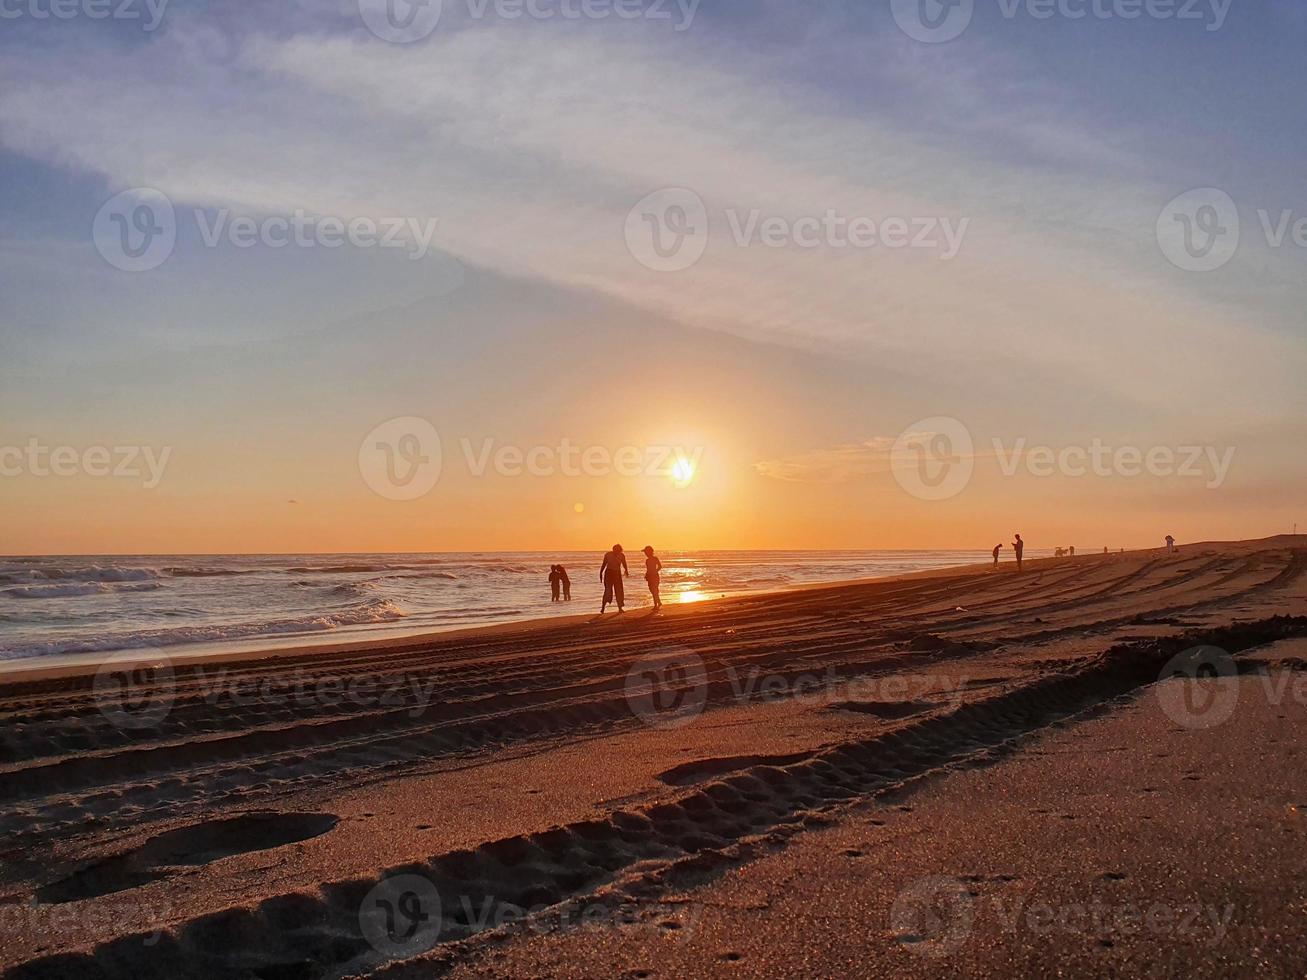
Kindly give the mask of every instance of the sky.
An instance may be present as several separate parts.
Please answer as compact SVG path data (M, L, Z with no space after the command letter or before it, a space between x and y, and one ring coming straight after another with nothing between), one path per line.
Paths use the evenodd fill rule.
M0 554L592 549L633 537L676 548L987 548L1019 531L1032 546L1092 550L1283 533L1304 517L1304 258L1307 254L1307 17L1297 0L859 0L852 2L665 0L331 0L252 5L238 0L0 0Z

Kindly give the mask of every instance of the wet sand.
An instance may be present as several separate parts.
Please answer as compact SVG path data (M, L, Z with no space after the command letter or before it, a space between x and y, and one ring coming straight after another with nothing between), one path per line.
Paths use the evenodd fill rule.
M1201 707L1211 685L1244 687L1300 677L1290 642L1307 634L1307 542L1302 537L1028 563L1025 573L979 568L741 598L644 613L475 631L377 647L177 663L134 673L71 669L0 686L4 863L0 878L0 960L13 977L656 976L864 976L938 973L1012 975L1203 972L1201 964L1300 976L1300 934L1303 851L1296 806L1307 804L1294 735L1307 712L1287 693L1276 706L1254 691L1217 727L1190 729L1161 706L1159 688L1196 686ZM1176 932L1046 932L1002 916L1013 896L1063 909L1084 895L1107 903L1234 906L1218 946L1193 953ZM1175 655L1204 643L1238 654L1243 679L1157 682ZM971 907L972 922L959 942L954 911Z

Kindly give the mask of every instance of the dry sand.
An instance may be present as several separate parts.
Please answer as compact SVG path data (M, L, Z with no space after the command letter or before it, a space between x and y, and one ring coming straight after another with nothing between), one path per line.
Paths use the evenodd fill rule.
M1306 718L1307 542L1302 537L1028 563L1026 573L977 569L728 600L646 614L473 632L376 647L172 663L89 675L84 667L10 680L0 689L1 963L12 977L207 977L468 976L1305 975L1307 787L1296 736ZM1225 679L1159 681L1176 655L1206 643L1239 657L1209 656Z

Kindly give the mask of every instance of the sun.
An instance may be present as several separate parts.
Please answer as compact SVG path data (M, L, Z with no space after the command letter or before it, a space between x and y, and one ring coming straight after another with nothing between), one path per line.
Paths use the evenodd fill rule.
M695 475L695 467L692 461L684 457L678 457L672 465L671 474L674 485L678 488L687 487L692 481Z

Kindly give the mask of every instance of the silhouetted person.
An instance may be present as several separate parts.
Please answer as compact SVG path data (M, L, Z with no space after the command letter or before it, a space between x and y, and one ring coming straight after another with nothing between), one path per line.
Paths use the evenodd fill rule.
M1015 535L1015 539L1012 545L1015 555L1018 571L1022 570L1023 553L1024 549L1024 543L1019 533Z
M623 576L630 574L621 544L615 544L610 552L605 554L600 571L600 579L604 587L601 609L601 615L609 603L615 601L620 612L624 610L624 589Z
M661 608L660 589L660 570L662 566L660 559L655 556L653 546L645 546L643 552L646 557L646 567L645 576L653 601L653 606L656 611Z
M1070 546L1068 550L1069 550L1069 555L1072 557L1076 556L1075 555L1075 548L1074 546Z
M558 602L560 599L560 592L561 578L559 574L559 566L555 565L551 565L549 576L548 578L551 591L551 602Z
M992 552L993 556L993 565L996 570L999 565L1000 552L1003 546L1000 542L994 547Z
M570 578L564 566L558 564L557 569L558 573L563 595L563 601L571 602L571 585Z
M1175 554L1175 540L1173 536L1168 534L1165 539L1167 547L1168 554Z

